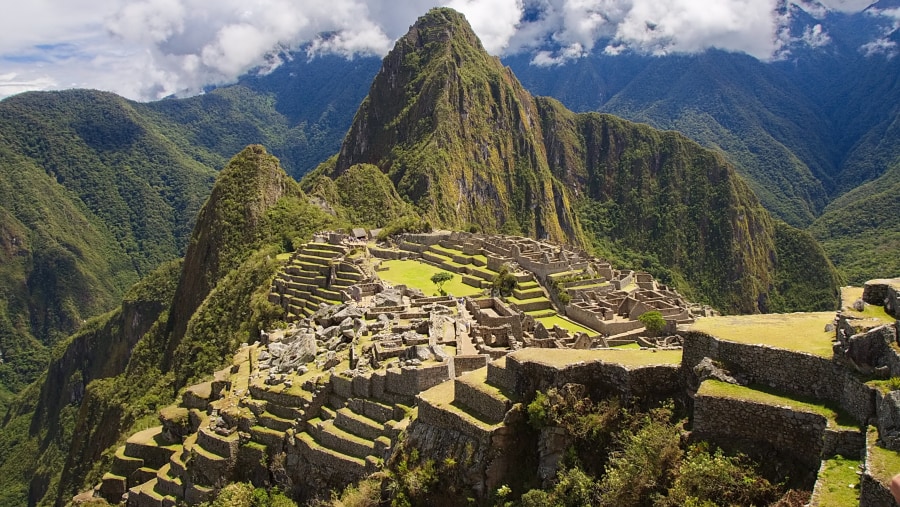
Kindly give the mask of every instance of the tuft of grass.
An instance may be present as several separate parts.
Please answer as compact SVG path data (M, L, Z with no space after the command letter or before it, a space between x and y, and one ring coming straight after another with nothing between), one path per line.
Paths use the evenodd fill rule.
M793 351L808 353L822 357L831 358L833 353L831 344L834 338L834 332L825 332L825 326L834 320L834 312L816 312L810 313L775 314L709 317L700 318L691 326L691 330L702 332L723 340L749 344L761 344Z

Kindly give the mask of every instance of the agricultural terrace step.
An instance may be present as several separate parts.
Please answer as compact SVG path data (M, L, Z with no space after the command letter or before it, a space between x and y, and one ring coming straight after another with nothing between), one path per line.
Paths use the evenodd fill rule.
M509 391L513 390L515 386L515 378L513 373L507 368L506 361L506 356L502 357L487 364L487 382L490 384Z
M298 265L309 264L319 266L325 266L330 267L332 262L331 258L325 258L311 255L307 254L301 254L296 256L292 262L293 265Z
M336 427L333 420L323 421L314 419L310 421L308 432L312 435L315 440L324 446L358 458L363 459L367 456L375 453L375 446L373 441L364 439Z
M129 496L128 505L136 507L163 507L163 496L155 491L157 480L155 477L150 480L132 488L129 491Z
M384 423L380 423L363 415L358 414L346 407L338 410L334 422L335 426L341 429L365 439L373 441L384 433Z
M324 252L328 252L334 254L334 256L343 255L348 251L347 248L341 245L334 245L327 243L310 242L312 243L307 243L301 247L301 251L310 250L315 250Z
M294 421L301 418L303 415L303 410L296 407L287 407L274 403L266 403L266 407L265 411L279 418Z
M350 279L346 279L339 277L336 279L332 280L331 287L333 289L345 289L350 287L358 283L358 281Z
M234 461L211 452L199 446L194 446L191 452L191 460L189 473L195 482L208 486L215 486L217 481L221 478L227 475Z
M366 474L366 464L365 460L325 447L314 440L312 436L306 433L301 433L297 435L296 440L301 447L307 450L307 458L309 462L318 468L327 468L343 470L347 474L362 477Z
M326 420L333 419L337 416L335 410L323 404L320 408L319 417L322 420Z
M528 299L540 297L544 297L544 291L539 287L528 289L522 289L518 288L514 289L513 294L516 298L521 299Z
M144 430L133 435L126 440L124 455L143 459L145 466L155 469L157 469L167 462L178 446L167 445L162 436L162 425Z
M197 437L197 433L193 433L184 440L182 451L174 453L170 459L169 464L171 465L170 470L170 474L174 477L184 477L187 470L187 465L185 462L190 456L190 452L196 444Z
M239 445L239 435L235 432L227 436L222 436L207 428L201 428L197 433L197 439L195 447L201 447L206 450L219 456L227 458L234 457Z
M181 479L178 477L173 477L170 470L170 466L168 463L157 472L157 482L156 491L164 496L171 496L180 499L184 497L184 486Z
M126 454L126 447L123 445L116 449L111 468L112 474L127 477L131 475L136 470L144 466L144 460L136 457L130 456Z
M368 418L383 424L388 421L394 419L398 419L395 407L372 400L361 398L355 398L348 401L348 406L353 412L363 415Z
M265 412L259 416L258 421L261 426L280 431L285 431L290 428L294 427L295 423L294 419L282 418L268 412Z
M102 477L99 492L101 496L109 502L117 505L121 500L122 495L124 495L127 489L125 477L108 472Z
M261 426L252 426L250 429L251 439L256 442L265 445L274 449L280 449L284 440L285 432Z
M454 403L455 385L454 380L449 380L418 394L418 420L437 427L454 430L477 439L487 439L502 424L495 424L484 420L469 410Z
M477 267L473 267L469 269L469 274L482 279L491 283L499 273L490 270L486 268Z
M291 265L292 268L298 268L301 272L291 271L289 270L290 273L302 276L303 273L313 273L324 276L328 275L331 269L329 265L320 265L300 260Z
M279 391L272 390L256 385L251 384L249 388L252 397L286 407L305 408L312 400L312 394L301 390L292 390L288 393L286 388Z
M215 491L213 488L208 487L197 484L188 484L185 489L185 502L189 505L194 505L209 501L213 498Z
M317 288L314 294L327 300L340 301L341 297L340 293L330 290L321 288Z
M506 413L512 406L512 401L499 388L487 384L487 367L464 374L454 380L454 396L457 403L479 415L484 420L495 424L503 421Z
M525 299L520 299L510 296L509 301L517 306L521 312L531 312L550 309L552 306L550 300L542 296L537 298Z

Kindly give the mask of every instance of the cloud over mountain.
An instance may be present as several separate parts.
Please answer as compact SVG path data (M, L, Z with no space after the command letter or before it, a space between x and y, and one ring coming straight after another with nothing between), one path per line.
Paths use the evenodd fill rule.
M44 2L18 2L0 22L5 37L0 44L0 96L31 88L97 87L139 99L154 99L172 94L195 94L208 85L226 83L255 67L270 68L278 64L280 52L305 47L311 57L322 53L383 55L416 18L433 5L425 0L331 0L324 2L309 0L224 0L209 2L202 0L48 0ZM827 34L819 29L792 40L786 30L788 20L783 0L446 0L442 3L465 14L488 51L494 54L533 51L535 64L556 64L598 51L614 54L628 50L654 54L695 52L713 48L744 52L761 59L770 59L792 41L802 40L811 45L828 43ZM825 7L813 0L788 0L811 13L824 15ZM830 0L831 7L845 10L866 7L858 0Z

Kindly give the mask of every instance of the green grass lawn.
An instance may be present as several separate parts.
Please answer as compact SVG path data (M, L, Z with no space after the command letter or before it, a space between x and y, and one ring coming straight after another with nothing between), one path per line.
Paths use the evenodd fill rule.
M379 271L378 275L381 279L394 285L401 284L422 290L427 295L439 295L437 288L430 280L433 275L444 270L416 260L389 260L382 262L381 266L389 269L385 271ZM447 294L459 297L481 295L483 290L463 284L461 275L453 273L453 279L445 283L443 287Z
M559 327L566 329L573 333L582 332L586 333L591 336L596 336L598 332L580 325L574 322L557 315L549 317L543 317L535 319L543 324L547 329L551 329L555 325L559 325Z
M868 447L868 463L871 470L872 477L887 486L894 474L900 472L900 453L873 444ZM878 431L873 427L869 427L869 442L875 442L875 433Z
M831 312L776 314L714 317L699 318L689 329L699 331L724 340L750 344L761 344L799 352L804 352L828 358L833 356L831 343L834 338L834 332L825 332L825 326L833 321L835 314Z
M776 406L786 406L798 411L818 414L826 418L829 427L857 428L856 423L841 411L823 403L801 397L788 397L763 386L755 386L749 387L731 384L715 380L705 380L696 394L700 396L710 396L742 400Z
M512 353L513 357L523 360L560 367L579 362L598 361L609 363L620 364L624 366L641 366L667 364L677 365L681 363L682 355L682 350L661 350L657 351L649 350L621 349L604 349L584 350L527 348Z
M820 471L816 493L816 505L830 506L859 505L859 477L857 472L862 462L837 456L823 462L824 466Z

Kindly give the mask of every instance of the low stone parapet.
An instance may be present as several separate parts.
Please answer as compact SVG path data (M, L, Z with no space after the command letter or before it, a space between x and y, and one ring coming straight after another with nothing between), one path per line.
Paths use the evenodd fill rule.
M484 367L488 364L489 356L482 354L475 355L457 355L452 357L454 371L454 375L457 377L465 373L479 369Z

